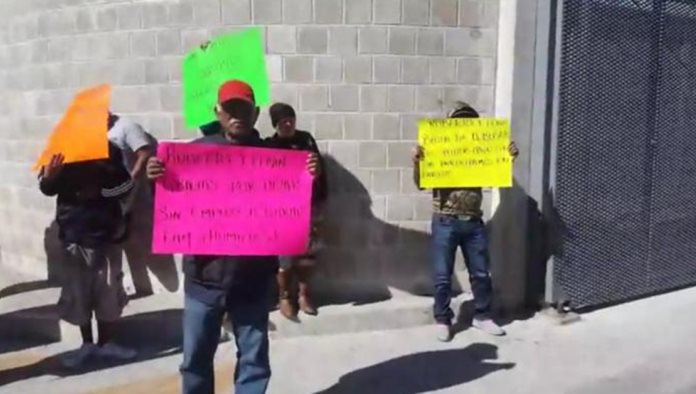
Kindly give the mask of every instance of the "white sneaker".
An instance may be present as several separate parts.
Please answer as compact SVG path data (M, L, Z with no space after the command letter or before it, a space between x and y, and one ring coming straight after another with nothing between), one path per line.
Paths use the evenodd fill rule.
M473 327L478 329L490 335L495 336L503 336L507 333L489 317L474 317L472 324Z
M129 360L134 358L138 355L136 351L113 343L108 343L97 348L97 354L102 357L123 360Z
M80 366L91 356L97 351L97 346L93 344L89 343L85 343L79 348L73 351L67 353L60 358L61 364L67 368L75 368Z
M444 324L437 324L436 327L437 339L442 342L450 342L452 339L452 333L451 326Z

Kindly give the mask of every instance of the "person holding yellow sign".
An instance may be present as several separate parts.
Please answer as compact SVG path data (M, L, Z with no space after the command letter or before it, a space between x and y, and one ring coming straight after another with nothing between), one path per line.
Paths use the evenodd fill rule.
M434 187L433 194L432 240L432 254L431 261L434 285L434 315L437 325L439 341L448 342L454 337L451 326L454 313L450 307L452 290L451 283L455 261L455 254L458 248L462 250L469 274L471 286L474 297L475 313L472 326L489 334L499 336L505 335L505 331L493 321L491 316L492 294L492 282L490 272L489 243L485 225L482 218L482 187L450 187L446 188ZM428 171L432 164L423 161L429 149L420 145L414 149L413 156L414 168L413 175L415 184L422 189L421 174L422 170ZM450 114L449 119L479 118L477 111L467 104L461 103ZM513 141L504 146L506 153L513 161L518 155L519 151ZM472 166L471 170L475 171L476 166Z

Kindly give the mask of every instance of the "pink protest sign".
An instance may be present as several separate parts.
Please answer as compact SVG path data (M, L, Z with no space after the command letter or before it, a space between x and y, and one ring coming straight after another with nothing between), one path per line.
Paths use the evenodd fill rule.
M188 143L161 143L158 148L158 157L165 163L166 173L156 184L153 244L153 253L178 253L204 255L297 255L307 252L311 204L312 179L306 168L307 152Z

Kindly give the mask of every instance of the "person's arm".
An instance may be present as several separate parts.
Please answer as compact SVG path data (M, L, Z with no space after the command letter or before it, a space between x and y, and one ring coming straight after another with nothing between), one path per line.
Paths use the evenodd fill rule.
M151 156L147 161L146 168L146 177L151 181L155 181L163 176L165 172L165 168L164 164L160 159L155 156Z
M306 162L307 166L306 167L310 174L316 179L323 171L322 160L318 154L312 151L311 150Z
M124 130L126 144L135 155L135 160L130 174L133 179L137 179L142 173L145 167L145 165L149 157L153 155L150 139L144 129L140 125L133 123Z
M60 192L63 185L62 172L64 165L64 156L60 154L53 155L48 164L41 168L39 176L39 188L43 195L50 196L55 196Z
M119 149L110 143L110 154L109 158L100 163L103 170L103 175L101 189L101 195L106 198L124 198L133 188L134 184L130 174L124 166L121 160L121 154Z
M312 152L316 155L318 163L319 172L315 178L316 190L317 197L318 202L322 203L326 201L328 197L328 179L327 174L325 168L325 161L319 150L315 139L308 133L309 138L310 148Z
M423 190L420 185L420 163L423 158L424 152L421 146L417 146L413 151L412 155L413 167L413 173L412 175L415 186L420 190Z
M302 134L306 140L305 143L308 147L310 153L307 160L307 169L314 178L316 182L321 175L324 171L324 164L323 159L320 154L316 142L310 133L302 131L297 132Z
M510 155L511 155L513 162L518 158L519 154L519 150L514 141L512 141L509 145L508 150Z
M418 161L414 162L412 178L415 185L420 189L420 166Z
M131 173L131 177L134 179L138 179L141 175L145 169L147 161L152 154L149 146L136 150L135 155L135 161L132 168Z

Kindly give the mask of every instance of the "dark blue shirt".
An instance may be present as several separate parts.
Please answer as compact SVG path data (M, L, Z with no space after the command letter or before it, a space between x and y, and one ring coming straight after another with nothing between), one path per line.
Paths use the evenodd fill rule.
M40 178L39 188L45 196L57 196L56 213L56 220L59 230L59 238L65 243L73 243L88 247L95 247L107 243L118 242L126 237L126 227L125 218L121 210L120 199L124 197L131 191L133 184L129 173L122 163L120 150L113 144L109 142L109 158L105 159L66 164L58 175L51 179Z
M183 268L185 276L185 291L188 296L207 304L224 305L227 299L231 298L237 301L254 300L267 296L268 285L273 279L278 269L278 261L277 256L231 256L185 255L183 259ZM197 139L192 143L224 145L236 145L258 147L265 147L266 145L256 130L249 137L233 142L228 140L221 134L210 135ZM250 205L254 201L249 201Z

